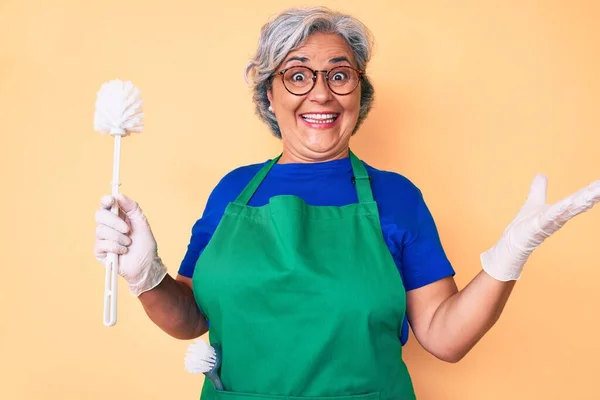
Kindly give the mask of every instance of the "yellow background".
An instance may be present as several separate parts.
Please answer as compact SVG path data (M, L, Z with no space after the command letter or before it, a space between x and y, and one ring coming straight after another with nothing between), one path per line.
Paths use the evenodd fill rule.
M104 271L93 257L94 217L101 195L110 191L113 140L92 130L95 95L102 83L113 78L130 79L142 90L146 115L144 133L123 139L121 190L139 202L149 218L170 273L175 275L188 243L191 226L201 214L209 192L225 173L241 165L263 161L279 152L280 144L255 116L249 90L242 78L243 66L254 51L261 25L286 6L312 4L287 1L65 1L2 0L0 7L0 130L2 137L2 205L0 213L3 254L0 296L0 399L196 399L203 379L183 371L183 356L188 343L171 338L154 326L120 280L119 322L111 329L102 325ZM374 110L352 143L355 152L372 165L404 174L421 188L438 224L444 246L457 271L457 281L462 288L479 270L479 253L495 243L524 200L533 175L540 170L549 176L549 200L555 201L599 178L598 147L600 4L595 0L559 1L368 1L325 1L321 3L354 14L370 27L376 38L375 55L368 69L378 93ZM595 209L571 222L535 252L499 323L462 362L448 365L423 352L412 335L405 354L420 399L599 399L597 361L600 356L598 230L600 214Z

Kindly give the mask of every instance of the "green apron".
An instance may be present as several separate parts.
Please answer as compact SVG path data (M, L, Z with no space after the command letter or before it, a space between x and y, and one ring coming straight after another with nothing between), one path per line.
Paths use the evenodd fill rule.
M405 292L400 275L383 237L377 205L373 198L369 177L363 163L350 152L351 160L359 203L342 206L310 206L297 196L285 195L272 197L267 205L257 207L247 206L248 202L279 157L272 160L259 171L235 201L229 204L212 238L197 262L193 277L193 289L199 308L210 322L210 342L221 346L222 364L219 373L226 391L218 391L206 378L201 395L202 400L278 400L291 398L373 400L415 400L412 382L402 358L400 335L406 307Z

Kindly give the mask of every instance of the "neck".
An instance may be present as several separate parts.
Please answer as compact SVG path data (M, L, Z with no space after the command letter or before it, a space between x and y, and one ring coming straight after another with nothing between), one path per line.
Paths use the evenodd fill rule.
M282 153L282 155L278 161L279 164L298 163L312 163L332 161L341 159L345 158L349 156L349 147L344 147L334 152L330 152L326 154L317 153L313 153L303 154L297 152L292 149L289 149L284 146Z

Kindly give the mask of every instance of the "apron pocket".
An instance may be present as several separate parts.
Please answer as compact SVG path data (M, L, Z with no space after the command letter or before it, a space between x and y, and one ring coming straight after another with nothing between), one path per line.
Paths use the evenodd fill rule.
M227 391L222 391L216 390L216 400L380 400L380 392L374 392L366 394L324 397L320 396L311 396L303 397L287 396L267 395L250 393L246 393Z

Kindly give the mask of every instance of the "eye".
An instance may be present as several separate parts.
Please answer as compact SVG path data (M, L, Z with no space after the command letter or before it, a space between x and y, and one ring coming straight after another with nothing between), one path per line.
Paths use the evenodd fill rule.
M331 80L336 81L341 81L346 80L348 79L348 75L344 72L338 71L331 77Z
M295 82L302 82L305 78L304 74L300 72L295 72L297 73L292 74L290 79Z
M312 80L312 74L310 70L304 67L293 67L289 69L284 73L284 82L286 82L290 85L297 87L304 87L310 84Z

